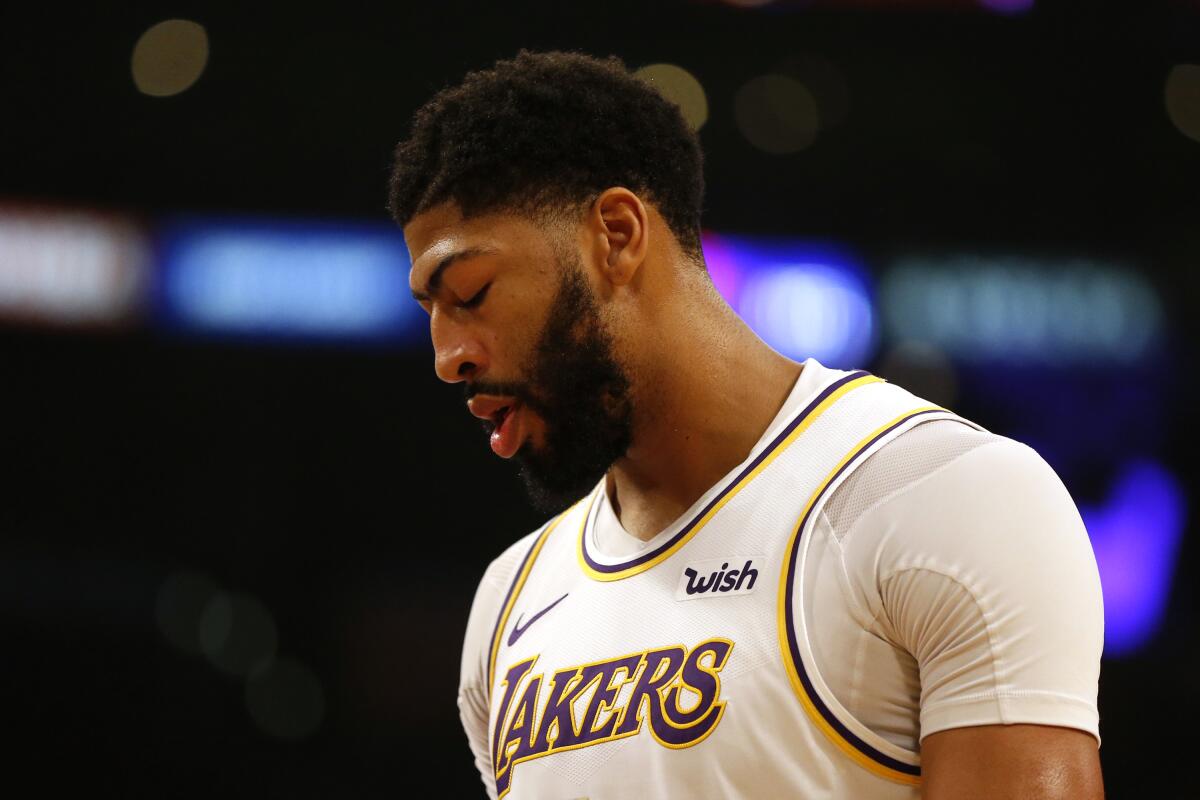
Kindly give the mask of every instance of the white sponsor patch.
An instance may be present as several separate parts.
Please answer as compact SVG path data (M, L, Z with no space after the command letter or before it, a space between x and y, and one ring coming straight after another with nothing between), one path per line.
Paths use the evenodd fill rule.
M764 578L765 556L732 556L687 564L682 572L675 596L677 600L690 600L748 594L754 591Z

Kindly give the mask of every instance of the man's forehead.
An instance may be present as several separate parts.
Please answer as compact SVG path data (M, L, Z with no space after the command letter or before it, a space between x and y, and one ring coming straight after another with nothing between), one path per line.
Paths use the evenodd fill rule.
M414 216L403 231L412 262L411 277L422 280L441 263L462 253L498 253L513 249L527 249L534 244L531 238L540 235L537 227L529 220L516 214L503 212L491 212L464 218L456 204L445 203Z
M409 274L414 278L422 274L428 274L441 263L467 252L483 251L480 247L473 246L467 242L466 238L448 232L444 235L437 237L419 253L411 252L412 258L412 266Z
M457 248L468 246L463 240L468 232L457 205L450 203L444 203L433 208L415 215L404 228L404 236L410 255L413 273L418 272L428 260L435 265L439 261L449 255Z

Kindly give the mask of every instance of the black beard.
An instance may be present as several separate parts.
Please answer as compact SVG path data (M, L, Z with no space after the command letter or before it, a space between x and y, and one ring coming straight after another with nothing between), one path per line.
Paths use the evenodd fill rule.
M545 442L540 450L529 439L514 455L530 501L539 512L551 516L567 508L594 487L612 464L626 453L632 440L632 409L629 378L614 354L612 340L603 326L596 301L582 273L582 264L572 265L560 262L561 280L526 374L529 380L519 384L488 384L482 381L467 387L468 398L475 393L506 394L516 397L545 421ZM486 419L483 426L490 433L496 426Z

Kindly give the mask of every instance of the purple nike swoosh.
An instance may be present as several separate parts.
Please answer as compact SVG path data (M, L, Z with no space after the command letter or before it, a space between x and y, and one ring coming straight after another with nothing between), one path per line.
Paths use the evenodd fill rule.
M507 641L507 645L511 647L530 626L568 596L568 592L556 600L531 617L523 627L521 621L523 614L519 615L510 634Z

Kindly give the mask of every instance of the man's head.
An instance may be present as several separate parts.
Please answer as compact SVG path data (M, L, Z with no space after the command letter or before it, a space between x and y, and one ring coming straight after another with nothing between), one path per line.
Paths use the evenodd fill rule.
M600 60L577 54L521 52L515 59L467 76L461 85L440 92L416 114L411 135L396 148L388 207L404 231L414 263L410 279L414 295L430 314L437 374L449 382L464 382L472 412L483 419L497 454L518 459L531 498L546 513L561 509L587 491L628 448L632 438L638 367L635 351L640 322L673 286L666 269L644 269L642 265L687 262L700 274L699 208L703 189L699 144L678 110L614 59Z
M632 75L618 58L599 59L575 53L521 51L515 59L497 62L493 68L468 74L459 85L441 91L416 112L410 137L395 148L388 207L394 219L404 228L415 215L451 200L469 217L491 210L555 213L577 208L613 185L629 188L658 209L685 252L700 256L700 210L703 192L700 143L676 106L664 100L651 86Z

